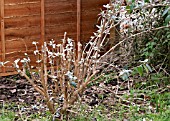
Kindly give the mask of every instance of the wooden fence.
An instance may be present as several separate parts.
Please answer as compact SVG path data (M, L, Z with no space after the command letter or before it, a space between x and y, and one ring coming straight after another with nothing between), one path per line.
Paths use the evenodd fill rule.
M59 42L63 37L64 32L68 33L67 35L75 40L81 40L81 42L86 42L96 29L97 17L103 5L109 2L109 0L0 0L0 61L5 62L3 61L8 61L13 62L15 59L24 57L24 53L30 54L31 58L34 58L32 52L34 49L34 45L32 45L32 41L39 41L39 43L53 39ZM2 67L0 70L0 76L10 75L15 73L14 69L7 67Z

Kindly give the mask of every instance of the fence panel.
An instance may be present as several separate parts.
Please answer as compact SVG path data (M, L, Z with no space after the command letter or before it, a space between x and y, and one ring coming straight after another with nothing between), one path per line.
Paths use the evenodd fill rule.
M60 42L63 37L65 31L67 35L75 40L77 39L78 34L80 34L80 39L82 43L87 42L90 37L96 29L97 20L97 16L99 13L103 5L109 2L109 0L51 0L0 0L0 61L8 61L13 62L15 59L24 57L24 53L28 53L34 61L35 59L32 51L36 48L32 44L33 41L39 41L41 44L44 40L47 41L53 39ZM12 63L9 63L6 68L0 67L0 76L10 75L15 73L14 69L10 67ZM81 3L79 7L78 1ZM78 12L80 12L80 16L78 16Z

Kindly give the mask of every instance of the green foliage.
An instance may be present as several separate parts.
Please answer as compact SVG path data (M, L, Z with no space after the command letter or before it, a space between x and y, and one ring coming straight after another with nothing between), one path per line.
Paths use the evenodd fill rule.
M168 92L163 93L161 94L156 92L156 90L146 90L139 89L141 90L136 89L132 89L128 95L126 94L122 97L126 100L130 100L131 102L135 102L135 98L139 97L138 98L138 101L144 101L140 96L144 94L146 97L150 97L149 98L144 100L146 101L142 103L144 103L142 107L140 106L135 105L131 105L127 108L126 108L123 106L117 105L121 110L124 113L122 114L128 113L128 119L130 119L132 121L137 121L135 120L141 121L145 120L147 121L151 120L156 121L169 121L170 119L170 93ZM119 115L119 116L121 120L122 115Z
M170 29L167 28L167 29L160 30L154 33L154 35L151 34L150 36L152 39L152 40L151 42L149 38L147 38L142 42L144 46L140 48L141 57L144 58L149 58L151 59L151 63L156 66L156 65L161 64L163 64L163 67L167 69L165 70L169 70L170 65L169 61L170 63Z
M170 7L166 7L162 15L165 19L165 25L169 25L168 24L170 21Z
M146 48L143 49L142 57L143 56L147 57L146 58L155 56L153 55L155 46L156 44L156 42L149 42L146 44ZM157 38L156 37L156 39L157 39Z
M139 66L134 69L140 74L138 75L143 76L144 70L142 65Z
M152 70L151 66L147 63L144 63L136 67L132 67L134 68L131 70L124 70L121 72L119 73L122 73L120 76L122 79L126 81L127 80L128 80L131 75L134 76L138 75L138 73L140 77L147 75L152 72Z
M144 59L146 58L150 59L150 64L151 62L154 66L161 65L162 63L162 68L163 68L168 71L169 74L170 70L170 50L170 28L161 28L163 29L156 30L151 32L144 35L143 35L142 39L136 38L134 45L135 49L135 58L138 59ZM170 20L170 15L169 8L164 8L166 9L161 8L164 10L162 14L163 19L162 17L160 20L154 20L158 22L158 24L154 26L160 27L168 24ZM150 29L149 27L148 29Z
M9 112L2 114L0 117L0 121L13 121L15 118L15 116L13 112Z

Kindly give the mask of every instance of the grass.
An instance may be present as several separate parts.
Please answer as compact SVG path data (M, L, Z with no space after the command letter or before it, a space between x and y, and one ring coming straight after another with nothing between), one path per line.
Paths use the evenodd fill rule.
M152 95L150 102L150 104L154 103L155 107L155 110L152 110L148 107L147 106L143 107L139 107L131 105L129 105L129 107L120 103L117 103L113 109L115 109L108 112L107 107L103 105L99 105L90 109L89 109L88 105L80 105L79 109L79 113L75 115L70 115L72 116L70 120L73 121L91 121L95 120L100 121L109 121L107 120L114 121L119 121L126 119L132 121L169 121L170 119L170 93L168 92L163 94L158 94ZM23 114L22 117L20 115L19 117L16 111L15 113L7 109L7 104L4 109L3 107L1 110L1 112L0 121L13 121L20 118L20 119L23 119L29 121L41 119L41 121L50 121L50 115L47 111L46 116L43 117L38 114L32 114L28 116L28 115ZM110 120L108 117L110 116Z
M15 114L12 112L7 112L3 114L0 116L0 121L13 121L15 118Z
M128 115L131 116L127 118L128 120L133 121L145 121L143 120L150 121L169 121L170 119L170 106L169 109L168 109L165 111L164 112L152 113L151 112L147 114L138 114L138 112L133 111L130 113L129 111ZM95 118L98 121L108 121L108 119L96 109L94 109L91 113L87 113L87 111L85 115L83 114L86 112L82 111L80 116L73 117L69 120L74 121L90 121L94 120L95 121ZM14 121L16 118L15 113L9 111L4 114L0 116L0 121ZM128 112L127 110L123 109L123 107L120 107L121 111L120 109L118 117L116 116L117 118L110 119L110 121L117 121L121 120L120 121L125 119L124 114ZM35 120L41 119L41 121L51 121L49 117L50 116L44 117L40 117L37 115L33 115L33 114L27 118L27 121L31 121L37 119ZM26 119L25 117L24 119Z

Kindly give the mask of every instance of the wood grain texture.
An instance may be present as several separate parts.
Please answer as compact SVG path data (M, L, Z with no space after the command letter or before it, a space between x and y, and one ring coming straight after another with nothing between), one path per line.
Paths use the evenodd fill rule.
M40 2L40 0L5 0L5 5L9 5L20 4L29 3L36 2Z
M6 51L7 49L6 53L15 52L19 51L23 51L34 50L35 48L36 47L32 44L33 40L31 41L32 40L20 39L15 39L17 40L10 41L6 41ZM17 49L16 47L17 45ZM11 44L12 43L14 44Z
M36 2L34 3L29 3L14 5L5 5L5 18L14 17L16 17L21 16L19 17L25 16L36 15L40 15L40 2Z
M5 29L6 40L7 39L8 40L16 38L16 39L19 38L24 38L28 37L28 38L32 36L36 36L40 35L41 31L40 33L40 26L37 26L33 27L29 27L17 28L13 28Z
M36 25L40 26L40 15L34 15L36 16L32 15L34 16L26 16L20 17L10 18L6 18L5 21L5 29L12 28L18 28L27 27L38 26Z
M66 1L65 2L61 1L49 2L45 4L45 13L47 14L56 12L54 13L61 13L71 11L76 11L76 0L73 1L68 1L70 2Z

